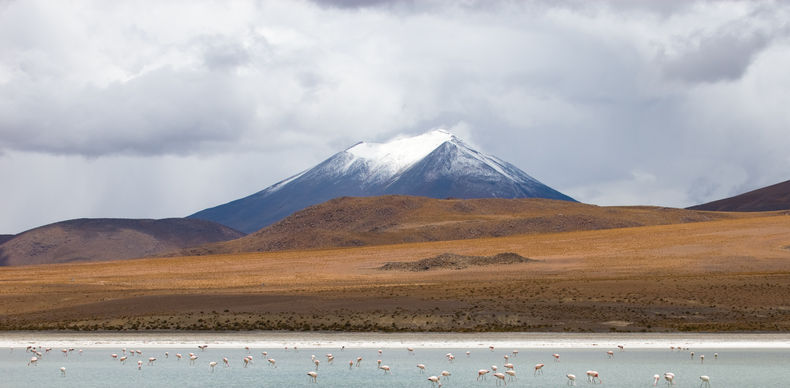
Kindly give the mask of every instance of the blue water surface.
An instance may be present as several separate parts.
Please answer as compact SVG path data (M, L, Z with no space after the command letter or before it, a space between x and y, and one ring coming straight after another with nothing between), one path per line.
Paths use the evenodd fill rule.
M112 352L123 356L122 348L89 347L63 354L59 348L44 354L35 366L26 364L33 355L22 348L0 348L1 387L102 387L119 386L154 387L429 387L433 385L427 378L447 370L452 376L441 380L443 387L481 387L503 385L515 387L568 387L568 373L576 375L576 386L592 386L586 379L586 370L597 370L605 387L652 387L655 374L675 373L675 387L701 387L700 375L710 376L710 387L790 387L790 349L625 349L519 349L515 356L512 349L497 348L492 351L486 348L416 348L411 353L405 348L385 348L380 355L375 348L262 349L224 348L209 347L204 351L197 348L140 348L142 355L129 356L125 364L111 357ZM506 362L513 363L516 379L502 382L489 373L485 379L477 379L477 370L497 367L503 373ZM387 374L377 367L377 360L390 367L392 374ZM318 372L317 383L311 381L307 371ZM534 374L534 366L543 362L542 374ZM252 356L252 362L245 368L242 360L247 356ZM277 367L271 367L265 358L275 358ZM199 357L192 365L188 353L194 353ZM222 357L229 358L230 367L224 367ZM212 361L219 363L212 372L208 364ZM317 370L312 359L313 354L320 362ZM333 354L334 362L327 362L327 353ZM148 365L149 356L157 358L153 365ZM356 367L356 357L363 357L360 366ZM450 362L446 353L452 353L456 358ZM657 386L668 386L662 377ZM553 352L560 355L559 362L554 361ZM425 364L423 374L416 364ZM65 377L61 375L60 367L66 367ZM612 358L607 355L606 350L614 351ZM138 371L137 360L144 362ZM176 353L182 353L183 359L176 358Z

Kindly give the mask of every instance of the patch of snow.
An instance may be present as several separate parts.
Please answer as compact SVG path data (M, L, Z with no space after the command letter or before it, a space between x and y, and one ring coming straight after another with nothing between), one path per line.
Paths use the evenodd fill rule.
M417 136L405 138L398 138L386 143L374 143L360 142L345 151L355 157L347 160L346 169L360 159L364 160L372 176L386 179L393 176L402 170L421 160L445 142L457 139L449 131L439 129Z

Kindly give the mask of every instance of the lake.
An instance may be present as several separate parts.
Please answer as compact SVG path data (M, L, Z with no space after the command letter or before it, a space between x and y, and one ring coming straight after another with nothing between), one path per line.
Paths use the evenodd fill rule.
M451 375L440 380L444 387L475 387L504 385L516 387L567 387L569 382L567 374L575 374L577 386L588 385L586 371L595 369L606 387L653 387L653 376L674 372L676 387L701 387L700 375L710 376L710 387L787 387L790 376L790 336L765 334L611 334L505 333L460 334L446 333L388 334L261 332L235 333L111 333L101 334L13 332L0 334L0 368L3 372L0 387L36 386L97 387L128 385L144 387L315 387L432 387L428 377L446 371ZM507 362L513 364L515 379L502 381L495 378L492 372L479 380L477 370L497 368L503 373ZM34 345L42 355L35 366L26 364L34 354L25 349ZM377 360L390 367L391 375L377 367ZM311 381L307 371L317 372L317 384ZM539 375L534 372L537 363L545 364ZM252 361L245 368L243 358L252 355ZM190 363L188 353L194 353L198 358ZM269 357L275 359L275 367L266 362ZM222 358L228 358L230 366L224 367ZM213 361L219 364L212 370L208 364ZM335 361L329 362L327 356L331 352ZM66 367L65 377L61 375L60 367ZM662 377L657 386L667 386ZM124 364L119 359L125 354L128 358ZM319 361L317 370L312 355ZM448 359L447 353L455 355L453 360ZM426 365L423 372L416 364ZM63 348L75 350L63 354ZM149 357L157 360L149 366ZM209 345L203 351L198 345Z

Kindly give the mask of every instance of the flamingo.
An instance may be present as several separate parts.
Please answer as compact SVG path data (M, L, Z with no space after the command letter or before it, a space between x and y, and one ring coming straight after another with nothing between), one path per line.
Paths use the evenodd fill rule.
M65 348L61 350L62 353L64 357L67 357L68 355L68 349L65 349Z
M382 360L378 359L380 360L377 360L377 368L380 368L381 366Z
M38 365L37 363L39 359L35 356L34 356L29 360L30 361L26 364L29 365L33 364L32 365L36 366Z
M356 366L359 367L361 362L363 358L361 357L357 357L356 362Z
M138 370L141 370L142 366L142 360L138 360L137 365L138 366Z
M198 358L199 357L193 354L191 355L190 356L190 365L194 365L195 362Z
M478 375L477 380L479 381L481 377L482 377L484 381L486 377L486 374L490 373L490 371L486 369L481 369L478 371Z
M664 380L665 378L667 384L671 385L675 385L674 380L675 376L674 373L670 372L665 372L664 376Z
M229 362L227 358L225 357L223 357L223 362L225 366L225 367L229 367Z
M718 359L718 353L714 353L714 359Z
M267 357L268 356L268 352L265 351L261 352L261 353L263 357Z
M492 365L491 368L494 372L497 372L498 368L496 365Z
M250 361L248 357L244 357L243 360L244 366L242 367L246 368L249 364Z
M588 378L588 382L595 383L596 383L596 379L598 383L602 383L602 381L600 377L598 372L593 370L588 370L586 373Z
M382 350L380 348L378 351L379 356L380 355L382 354Z
M378 368L381 369L384 371L384 374L388 374L386 373L392 374L391 372L391 368L387 365L382 365Z
M353 367L354 363L353 359L352 361L349 361L349 369L351 370Z
M407 347L407 350L410 355L414 355L414 348L410 347Z
M179 361L180 361L181 357L182 359L182 354L178 353L177 352L176 356Z
M653 377L653 386L656 386L660 378L661 377L657 374L656 373Z
M503 365L506 369L510 370L514 369L514 365L511 363L507 363Z
M327 358L328 363L331 364L333 363L334 357L335 356L329 355Z
M700 359L701 363L704 363L704 360L705 356L704 355L700 355Z
M609 359L612 359L614 356L614 352L610 350L606 352Z
M169 352L165 352L165 354L164 352L165 358L169 358Z
M209 364L212 374L214 371L214 369L217 364L217 362L213 361L212 360Z
M559 362L560 360L560 355L557 353L555 353L552 355L554 359L554 362Z
M120 357L119 361L123 364L125 364L126 359L127 361L127 356L124 356Z
M112 355L111 353L111 358L116 359L118 358L118 355L114 353Z
M64 367L60 367L61 376L64 377L66 376L66 368Z
M154 363L157 359L154 357L150 357L148 360L148 365L153 365Z
M415 365L420 369L419 373L422 374L423 374L425 369L425 365L423 364L419 364Z
M448 379L451 374L449 371L444 370L441 372L441 376L445 378L446 379Z
M505 375L502 373L495 373L492 375L498 379L496 383L497 386L499 386L500 380L506 385L507 383L505 379Z
M245 350L249 355L250 351L250 350L249 346L245 346L244 348Z
M533 375L541 374L542 375L543 373L542 368L546 365L542 363L539 363L535 365L534 369L534 373Z
M313 371L310 371L306 373L310 378L313 383L317 383L317 372Z
M495 346L491 345L489 346L489 350L493 352L494 351L494 347Z
M513 381L515 378L516 374L514 370L510 369L511 370L506 370L505 373L506 374L508 375L508 379L509 381Z
M690 353L690 358L693 359L695 354L693 351L691 352Z
M617 346L621 352L624 351L624 345L617 345Z
M710 377L706 375L701 375L703 376L699 376L699 377L702 382L700 386L701 387L710 387Z
M268 358L270 359L267 359L267 361L269 364L271 366L276 368L276 360L272 358Z
M197 347L201 349L201 351L205 351L208 346L209 345L201 345Z
M470 351L466 351L465 353L467 357L470 357L470 353L471 355Z
M573 374L566 374L568 381L567 385L571 386L575 386L576 384L575 385L576 376Z
M431 376L426 379L431 382L433 387L434 386L439 382L439 377L435 376Z
M518 356L519 351L517 350L513 350L512 353L514 357Z
M506 354L502 357L504 358L506 362L509 360L509 355Z
M315 365L315 369L317 370L319 366L320 362L320 361L316 359L313 361Z

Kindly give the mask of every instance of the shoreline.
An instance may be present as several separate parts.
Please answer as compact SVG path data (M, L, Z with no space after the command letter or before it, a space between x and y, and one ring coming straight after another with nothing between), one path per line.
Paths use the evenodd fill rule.
M229 333L225 332L202 332L92 333L48 331L0 331L0 347L11 348L34 346L109 348L122 347L161 348L186 347L205 345L215 348L241 348L245 346L256 348L339 348L343 345L347 348L453 348L486 349L490 346L521 349L572 348L585 349L614 348L621 344L627 349L668 349L672 346L688 348L773 349L790 349L790 334L766 333L549 333L524 332L502 333L397 333L299 332L263 331Z

